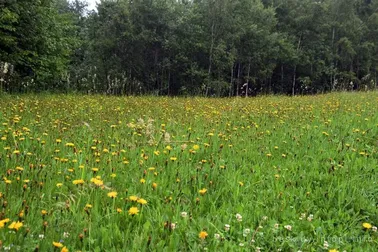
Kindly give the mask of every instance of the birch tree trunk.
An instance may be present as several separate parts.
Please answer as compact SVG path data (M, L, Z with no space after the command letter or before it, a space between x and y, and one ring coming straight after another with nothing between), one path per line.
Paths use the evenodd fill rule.
M230 82L229 93L229 97L233 96L232 95L233 83L233 72L234 64L233 62L231 66L230 77Z
M246 89L245 93L246 91L245 97L249 97L248 96L249 85L250 75L251 59L249 58L248 68L247 79L246 85Z

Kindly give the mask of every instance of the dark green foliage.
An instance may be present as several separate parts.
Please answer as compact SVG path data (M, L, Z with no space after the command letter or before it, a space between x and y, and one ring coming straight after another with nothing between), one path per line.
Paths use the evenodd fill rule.
M58 13L57 6L55 1L41 0L8 0L0 2L0 61L11 63L14 67L14 74L13 79L6 82L3 88L9 91L20 91L26 89L40 90L55 89L61 89L62 78L70 61L71 52L76 43L76 37L72 34L73 24L70 15Z
M188 95L227 96L241 95L245 96L266 93L302 94L344 90L375 88L377 84L378 56L378 5L376 1L354 0L183 0L103 0L99 3L97 12L86 12L84 1L50 0L28 1L1 0L0 5L0 62L12 63L15 71L2 85L7 91L36 90L81 91L93 93L124 94Z

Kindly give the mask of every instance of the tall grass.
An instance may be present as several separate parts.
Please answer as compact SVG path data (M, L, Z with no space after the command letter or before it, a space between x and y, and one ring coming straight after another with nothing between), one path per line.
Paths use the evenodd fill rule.
M341 251L374 251L378 246L377 174L378 122L378 92L344 93L305 97L262 97L247 99L166 98L148 97L114 97L67 95L43 95L3 96L0 102L0 164L2 179L0 186L1 198L0 237L2 249L29 251L36 249L40 251L147 251L205 250L214 251L325 251L334 249Z

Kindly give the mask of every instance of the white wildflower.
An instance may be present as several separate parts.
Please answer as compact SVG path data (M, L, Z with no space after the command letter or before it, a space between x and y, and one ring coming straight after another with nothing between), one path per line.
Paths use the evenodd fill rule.
M292 226L290 225L286 225L283 227L289 231L293 230L292 229Z

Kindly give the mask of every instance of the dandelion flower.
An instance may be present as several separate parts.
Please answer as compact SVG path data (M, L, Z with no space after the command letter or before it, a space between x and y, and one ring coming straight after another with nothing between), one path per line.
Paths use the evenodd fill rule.
M63 246L63 244L59 242L53 242L53 246L57 248L62 248Z
M208 191L206 190L208 189L204 188L200 190L199 189L199 193L202 195L203 195Z
M68 251L67 247L64 246L61 250L61 252L69 252L69 249Z
M83 179L79 179L77 180L73 180L73 184L75 185L84 184L84 180Z
M141 198L138 200L136 201L141 204L142 205L143 205L147 204L147 200L146 200L142 198Z
M100 179L96 178L92 178L90 181L97 186L102 186L103 185L103 181Z
M7 227L10 229L15 229L17 232L23 225L23 223L18 221L17 222L13 222Z
M373 226L369 223L363 223L362 226L366 229L371 229L372 227Z
M137 202L139 198L138 197L133 195L134 196L130 196L129 199L129 200L133 202Z
M207 238L206 237L208 236L208 233L205 231L201 231L199 234L199 238L203 240Z
M128 211L129 215L132 215L133 216L138 214L139 213L139 209L136 207L131 207Z
M11 219L7 218L0 221L0 228L3 228L5 225L6 222L7 224L10 220Z
M117 192L113 191L114 192L110 192L106 195L111 198L116 198L117 196Z

